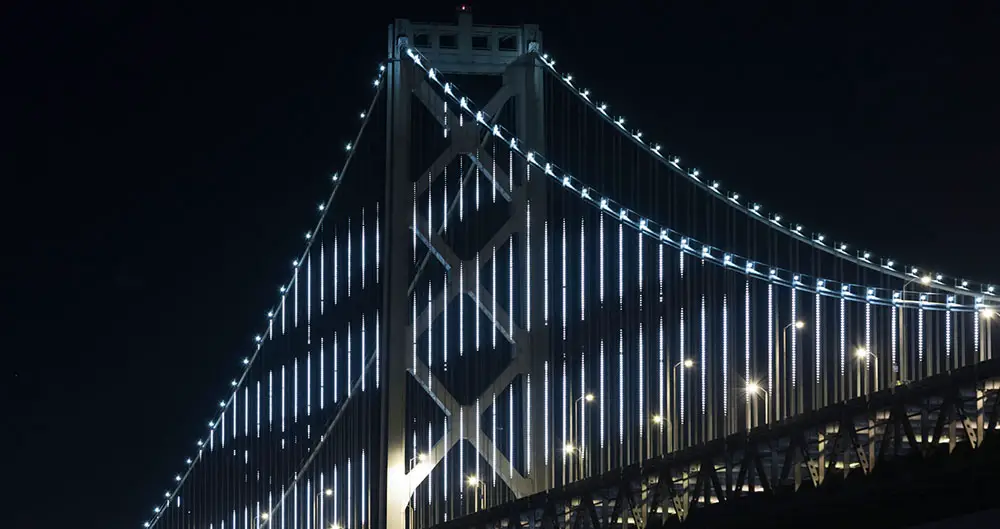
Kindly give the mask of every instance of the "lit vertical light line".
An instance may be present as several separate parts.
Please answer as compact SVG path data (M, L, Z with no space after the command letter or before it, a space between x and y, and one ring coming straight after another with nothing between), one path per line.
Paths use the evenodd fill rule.
M946 313L945 326L945 340L946 360L947 368L951 369L951 356L952 334L952 326L951 322L952 318L952 310L949 308Z
M588 394L586 384L586 370L585 355L583 351L581 351L580 358L580 395L584 397L580 402L580 439L579 443L582 457L585 451L586 443L586 396Z
M335 524L339 519L338 513L340 500L339 491L339 478L338 466L334 463L333 474L333 495L334 499L333 504L333 517Z
M311 324L312 300L312 277L311 256L311 252L308 252L306 259L307 273L306 284L306 295L307 301L306 316L307 324ZM307 344L311 337L311 334L307 330Z
M491 270L491 307L492 329L491 337L492 343L492 348L496 350L497 332L497 318L496 309L497 297L498 295L496 286L497 270L496 248L494 245L492 249Z
M604 341L602 337L599 347L599 399L600 399L599 406L600 417L599 418L599 426L600 446L603 451L605 444L606 435L605 420L605 364L605 354Z
M459 155L459 175L460 179L459 192L459 216L460 222L464 222L464 197L465 193L464 188L465 175L464 170L464 157Z
M475 210L479 212L480 200L480 173L478 161L478 151L477 153L477 160L473 164L474 168L475 180L475 186L474 190L475 196Z
M680 371L680 377L678 392L679 390L680 411L680 421L682 425L685 421L685 408L686 394L685 390L686 370L682 364ZM680 307L680 314L679 339L679 348L680 356L682 363L686 358L685 315L684 308ZM683 262L683 253L681 259Z
M285 433L286 415L286 370L284 365L282 365L281 376L281 432Z
M442 347L443 363L445 370L447 370L448 364L448 307L449 303L448 290L448 279L447 273L443 279L442 287L443 291L442 295L443 305L443 316L442 323L443 327L442 340Z
M565 343L567 332L567 288L567 250L566 227L566 219L564 216L562 220L561 259L561 309L562 331L562 338Z
M477 352L480 350L480 340L481 324L480 320L481 308L480 309L481 301L480 297L481 271L479 255L477 252L476 257L476 263L475 267L476 271L475 288L476 307L475 308L475 348Z
M464 442L459 442L459 475L464 478L465 472ZM466 436L464 424L464 408L459 408L459 440Z
M482 452L480 448L480 443L482 434L481 423L481 417L480 400L477 396L476 401L476 407L475 411L476 415L476 425L475 429L476 433L475 444L476 449L475 466L475 476L482 480L480 469L480 461Z
M360 370L361 388L364 393L366 390L366 359L367 355L366 340L366 320L363 314L361 318L360 353Z
M549 318L549 238L548 221L545 219L543 233L543 284L543 302L544 322L548 326Z
M729 389L728 384L728 368L729 364L728 351L728 298L724 293L723 297L722 332L722 354L723 402L723 415L728 417L728 393Z
M295 358L293 362L293 422L297 424L298 416L298 382L299 378L298 374L299 372L298 365L299 367L298 358Z
M378 284L380 280L380 264L381 248L380 244L381 240L380 233L380 204L376 202L375 231L375 274L376 284Z
M322 521L325 520L325 502L321 501L319 504L319 510L318 514L317 523L322 527ZM325 492L325 477L323 472L321 471L319 475L319 482L317 491L318 493L322 491Z
M568 436L567 423L568 414L572 412L568 405L568 388L567 373L568 369L566 361L564 357L562 364L561 403L562 401L561 412L561 440L563 445L569 444L570 440ZM564 466L566 465L565 461L571 454L564 450L563 452Z
M446 233L448 229L448 178L447 165L446 163L443 173L443 186L442 209L442 221L443 231Z
M319 402L321 410L325 408L325 355L324 338L321 336L320 341L319 368Z
M979 361L980 345L980 324L981 310L977 307L975 307L974 315L973 319L974 351L976 355L976 360Z
M249 386L245 384L244 389L244 436L249 438L249 401Z
M412 313L412 322L411 327L412 331L411 342L412 364L412 374L417 377L417 304L416 295L413 296Z
M444 500L447 501L448 497L448 450L446 449L443 454L443 489L442 491ZM446 447L450 446L450 441L449 422L447 417L444 418L443 435L444 446Z
M871 305L870 301L865 303L865 351L868 353L865 357L865 365L866 375L870 368L870 361L872 352L871 345Z
M531 331L532 320L531 309L532 305L531 288L531 203L529 199L526 202L526 218L525 241L525 293L525 324L527 333Z
M298 328L299 316L299 300L300 296L299 291L299 268L297 264L294 269L293 280L294 299L293 308L293 324L294 328Z
M640 232L637 239L638 246L637 273L639 297L639 310L641 311L643 307L643 288L644 284L643 279L644 259L643 250L643 234Z
M527 475L531 475L532 447L532 398L531 373L526 374L526 392L525 396L526 404L526 416L525 425L526 433L525 456L525 466Z
M814 319L815 349L814 353L815 361L814 367L816 384L819 384L821 380L821 347L822 337L821 318L822 298L818 287L815 297Z
M665 416L665 399L666 395L665 388L665 364L664 331L664 326L663 315L659 317L658 339L658 414L661 418L659 429L662 433Z
M625 377L624 370L624 352L623 331L620 327L619 332L618 381L618 395L619 439L619 444L624 444L624 425L625 421L624 406L624 381Z
M380 387L380 316L380 311L376 309L375 322L375 374L376 390Z
M549 448L550 444L549 421L550 414L549 413L550 392L549 375L549 363L547 359L544 363L543 380L543 396L544 400L543 417L543 422L544 426L543 431L544 459L545 466L549 466Z
M645 412L645 405L644 382L645 372L644 358L645 354L644 345L644 331L643 324L640 320L638 332L638 376L637 385L638 407L638 425L640 440L644 433L644 426L646 421Z
M283 294L281 301L281 309L280 307L281 315L281 321L282 335L286 334L286 302L287 294ZM283 292L285 287L281 287Z
M843 378L845 374L846 340L846 299L841 295L839 308L840 316L840 374Z
M767 312L768 310L767 321L768 326L767 339L767 372L768 386L767 390L769 395L773 391L774 335L775 331L774 322L773 287L773 283L769 282L767 294Z
M751 375L750 371L751 367L751 302L750 281L748 277L745 281L744 318L744 381L751 381ZM750 399L750 392L746 392L745 398L748 403Z
M427 337L427 381L428 387L432 387L433 349L432 343L433 327L433 301L432 282L428 279L427 302L427 329L426 333Z
M496 393L495 390L492 394L492 418L491 425L492 429L491 436L491 459L492 481L492 485L496 486L497 468L496 460L497 452L497 445L498 439L496 434L497 430L497 410Z
M261 423L261 384L259 380L256 383L256 405L255 409L256 413L256 437L259 438L260 437Z
M602 213L599 218L599 299L603 306L605 295L605 252L604 229L604 216Z
M337 403L339 398L339 373L338 334L335 330L333 338L333 392L334 396L333 397L334 403Z
M432 240L434 232L433 227L433 206L432 202L433 200L432 175L430 171L428 172L427 197L427 231L426 236L428 241Z
M922 366L924 359L924 310L922 306L918 310L918 361Z
M352 393L353 380L352 377L352 327L351 322L348 322L347 328L346 347L346 378L347 382L346 387L346 396L350 397Z
M414 263L416 262L417 242L417 183L413 182L412 199L412 225L411 223L412 231L412 258Z
M701 297L700 318L700 378L701 412L703 416L707 413L706 391L707 365L707 325L706 302L704 293Z
M224 408L220 417L219 424L221 427L220 437L221 445L224 449L227 437L226 434L226 422L225 418L226 414L226 410Z
M427 445L426 452L429 458L433 451L432 426L431 421L428 421L427 428ZM427 483L428 489L428 505L433 504L433 480L431 475L428 475ZM364 490L362 486L361 493L363 494Z
M513 150L508 148L508 190L509 194L513 194L514 177L513 158Z
M464 280L464 263L460 263L459 274L459 289L458 293L459 301L459 331L458 335L459 345L459 353L460 357L464 356L464 338L465 334L464 327L464 300L466 296Z
M792 388L797 388L797 332L791 332L790 360L791 366L791 384ZM791 295L791 320L793 324L797 323L797 292L795 289L793 280L793 286L790 293Z
M585 287L586 268L585 265L585 220L581 217L580 230L580 321L584 321L586 304L585 297L586 292Z
M311 352L307 352L306 373L306 384L307 388L306 395L306 415L311 417L311 394L312 396L311 387Z
M346 480L346 517L347 527L352 527L352 502L351 493L352 489L351 468L351 458L347 457Z
M891 315L891 320L890 324L891 328L891 334L890 338L891 342L891 360L893 368L893 373L897 372L898 361L897 356L897 313L895 306L893 306L890 311Z
M274 398L273 385L273 370L269 370L268 373L268 425L270 431L270 427L273 423L273 402Z
M508 388L508 456L509 476L513 478L514 466L514 417L513 413L514 407L514 388L512 384Z
M492 144L493 151L491 160L492 164L491 176L492 192L492 201L495 205L496 201L496 192L497 188L496 175L496 146L497 142L495 140Z

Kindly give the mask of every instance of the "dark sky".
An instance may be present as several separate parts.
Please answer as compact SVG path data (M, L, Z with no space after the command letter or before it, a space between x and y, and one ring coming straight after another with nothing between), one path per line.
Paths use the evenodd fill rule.
M327 191L328 175L342 162L341 144L355 134L356 112L368 102L371 73L385 53L386 27L393 17L451 21L453 2L343 2L261 9L253 1L223 6L216 2L78 2L75 6L5 3L0 9L0 42L5 66L2 163L5 264L3 353L4 437L5 527L137 528L188 454L261 323ZM909 263L979 280L1000 282L997 206L1000 195L1000 76L997 60L1000 14L994 2L907 2L876 8L882 2L787 2L615 2L596 10L586 2L539 2L532 8L509 0L474 5L478 23L541 23L548 50L579 79L650 136L715 178L808 226Z

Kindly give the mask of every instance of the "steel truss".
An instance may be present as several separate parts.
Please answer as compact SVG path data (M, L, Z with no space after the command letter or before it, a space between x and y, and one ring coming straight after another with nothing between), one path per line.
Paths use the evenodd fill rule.
M916 382L898 386L724 438L524 498L439 525L436 529L517 527L553 529L561 527L600 528L635 526L649 528L704 519L728 505L761 497L778 499L800 491L834 489L848 480L877 478L876 469L949 455L959 448L976 454L993 453L1000 447L998 412L1000 397L1000 360L995 359Z

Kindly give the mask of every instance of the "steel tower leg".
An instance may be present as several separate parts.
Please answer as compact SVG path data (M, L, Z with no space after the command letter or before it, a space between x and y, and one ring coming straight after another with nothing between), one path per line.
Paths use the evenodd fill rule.
M450 108L406 56L407 47L416 45L441 74L503 75L503 86L483 108L488 115L498 115L501 108L513 99L520 138L532 145L543 145L542 74L533 55L527 55L529 43L541 41L537 26L493 28L472 25L471 13L460 12L458 24L419 24L399 19L389 29L388 110L386 196L388 215L384 254L386 258L383 339L385 346L383 402L383 471L378 495L386 529L405 529L410 496L453 445L465 438L482 457L494 450L488 436L476 431L472 419L460 430L455 415L474 416L472 403L458 402L441 382L420 385L454 422L452 443L438 442L421 468L406 469L406 427L409 415L406 391L409 376L417 377L418 382L434 377L423 362L417 362L416 372L411 373L412 337L425 334L450 299L469 295L473 309L488 312L492 295L486 284L475 287L476 264L487 270L494 246L527 234L526 209L530 200L532 219L539 219L531 228L533 244L531 251L532 276L541 278L541 226L546 210L544 178L539 174L527 185L488 160L489 155L478 150L490 135L467 118L461 128L455 110ZM411 206L415 183L418 196L424 192L448 163L459 157L467 157L469 167L476 163L487 185L496 184L496 193L509 203L510 220L497 230L475 258L462 261L437 232L430 233L426 212L414 214ZM507 458L501 453L497 461L498 474L517 497L548 488L540 424L544 359L548 357L548 336L540 310L532 311L531 333L516 324L507 329L508 311L522 308L497 306L495 318L501 334L514 344L512 363L492 382L490 392L505 388L519 376L532 376L532 406L531 467L527 477L508 470ZM413 265L410 256L414 229L421 243L449 270L447 291L435 292L433 307L419 316L414 330L410 302L411 282L422 274L423 264ZM411 119L422 105L450 130L450 146L417 179L412 162ZM486 37L490 49L474 48L474 37ZM463 293L457 276L460 265L467 271ZM513 37L518 45L504 48L499 42ZM523 266L525 254L514 256ZM446 35L454 45L443 46ZM497 174L488 174L493 165Z

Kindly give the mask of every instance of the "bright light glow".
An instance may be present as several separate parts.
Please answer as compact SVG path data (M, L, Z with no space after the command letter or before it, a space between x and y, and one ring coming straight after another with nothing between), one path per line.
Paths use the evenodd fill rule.
M591 402L595 400L595 398L594 394L590 393L587 393L585 396L584 400L587 402Z
M800 320L798 321L796 321L795 324L796 329L801 329L805 327L805 322Z
M722 364L723 386L723 415L728 417L728 366L729 362L728 357L728 299L726 295L723 295L722 334Z
M868 349L867 349L863 347L858 347L855 351L855 356L860 359L867 358L869 354Z
M997 314L995 310L996 309L990 308L992 307L981 308L980 313L983 318L989 319L993 317Z
M683 362L683 367L688 368L692 368L695 364L695 362L691 359L685 359Z
M756 395L758 394L763 390L757 382L748 382L746 386L746 391L747 395Z
M477 487L480 483L480 479L476 476L469 476L466 482L468 486L473 487Z
M564 453L569 454L573 454L575 451L575 447L571 444L568 443L564 445L563 449Z
M796 388L798 379L797 374L797 366L798 362L797 349L797 333L793 332L791 335L790 358L791 368L791 384L792 388ZM791 291L791 315L794 320L797 316L797 293L794 287ZM800 320L795 320L795 328L800 329L804 328L804 322Z
M925 275L920 278L920 280L921 284L926 285L927 285L931 284L932 280L931 276L929 275Z

